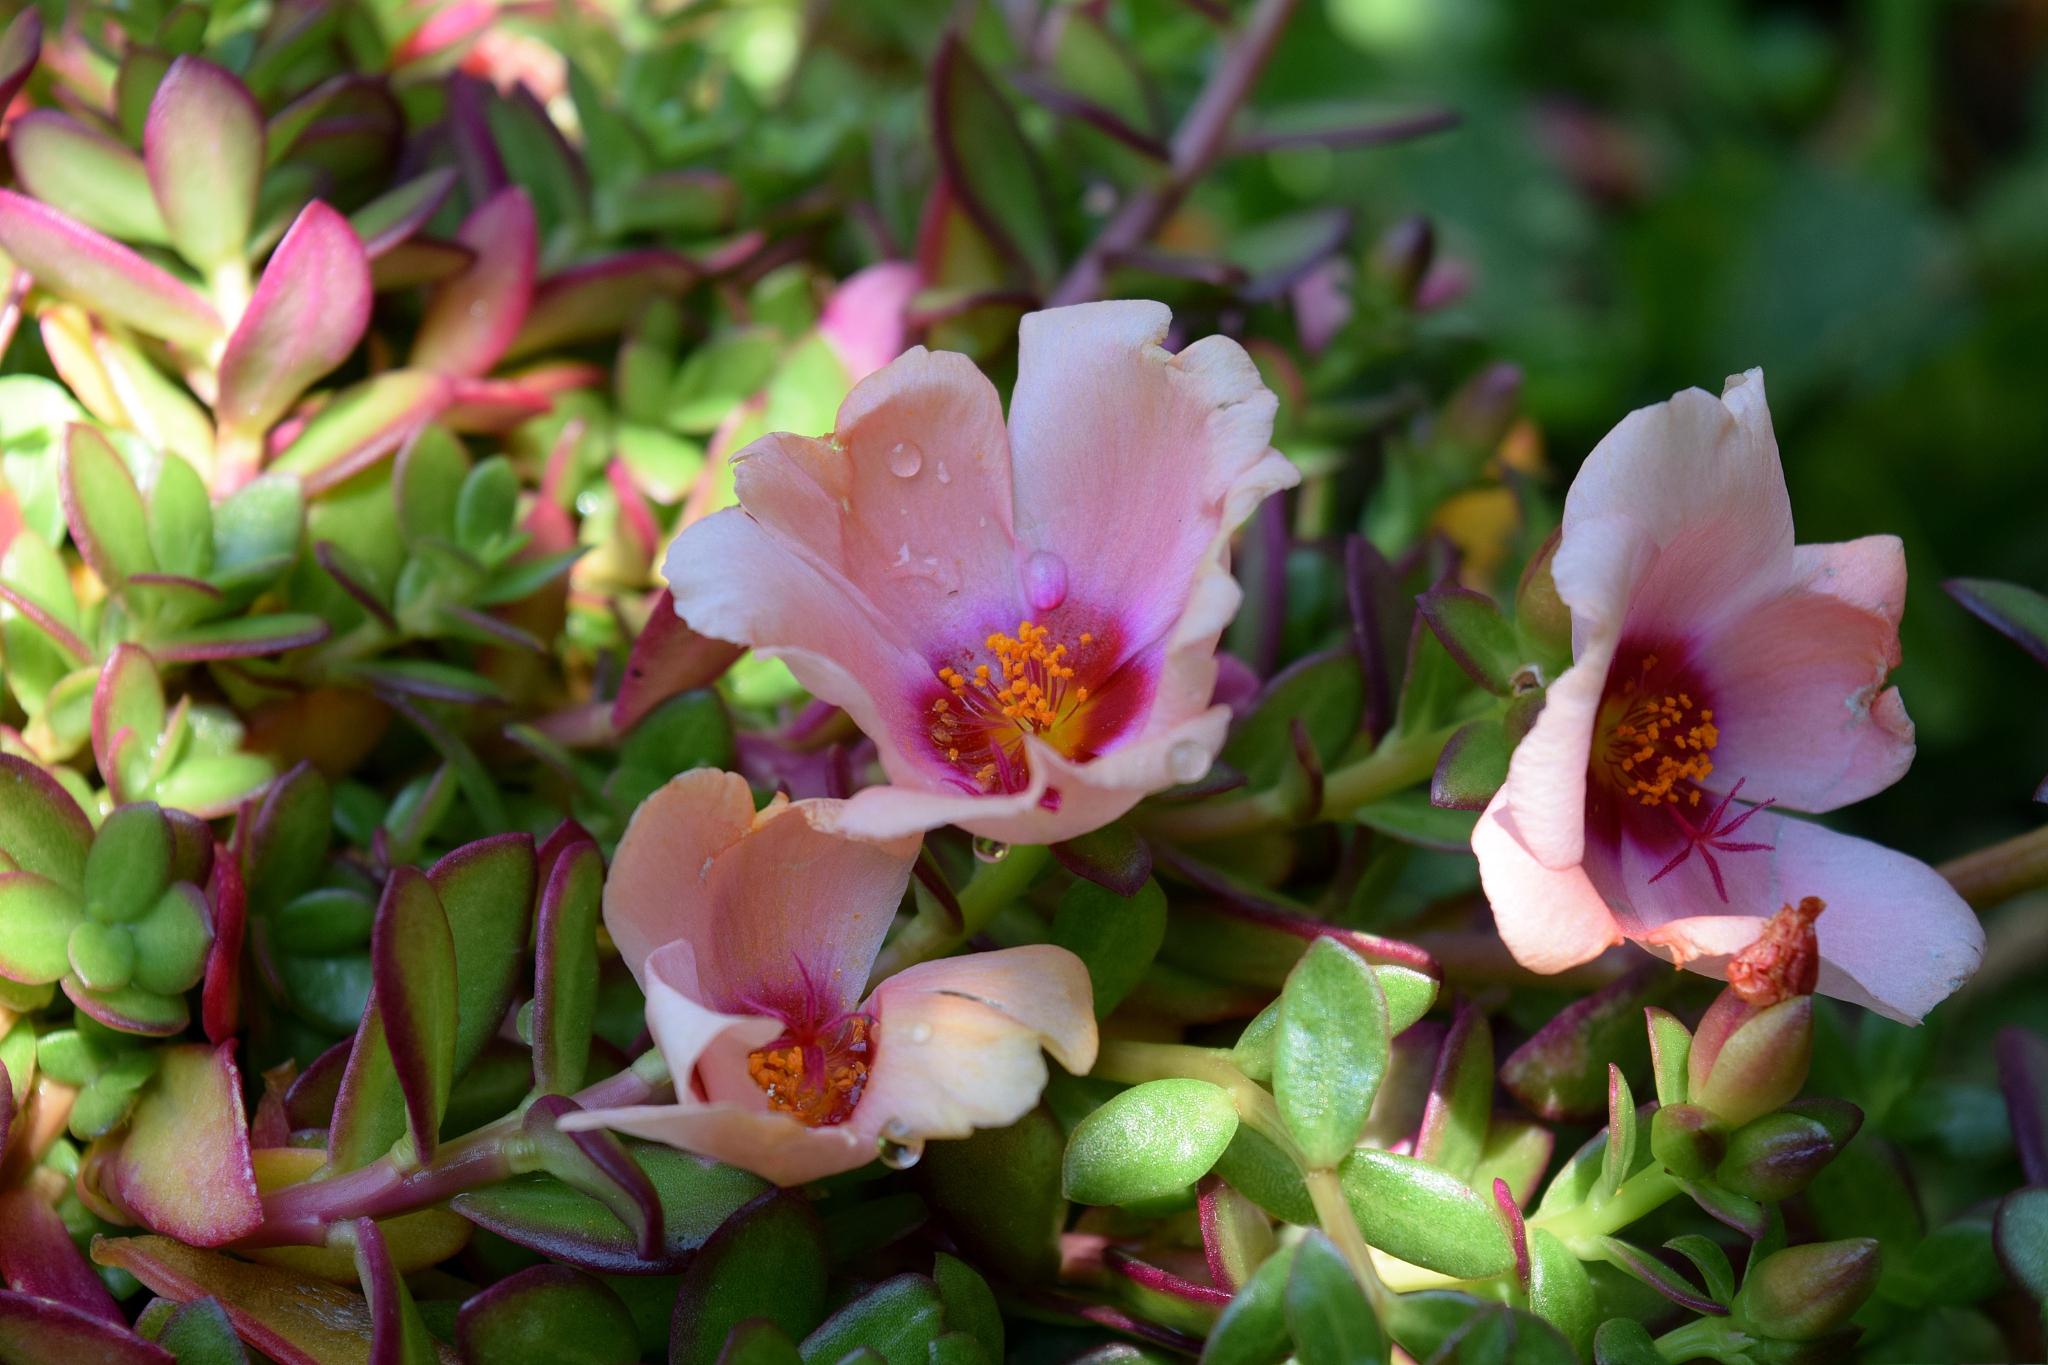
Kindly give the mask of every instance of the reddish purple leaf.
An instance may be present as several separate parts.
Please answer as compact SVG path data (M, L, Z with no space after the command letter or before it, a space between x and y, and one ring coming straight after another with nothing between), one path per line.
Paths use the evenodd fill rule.
M687 257L670 250L651 248L617 254L558 272L539 284L520 330L504 356L515 358L589 339L616 334L644 308L651 297L679 295L702 274L700 267Z
M1497 1211L1514 1249L1517 1280L1526 1288L1529 1282L1531 1266L1527 1235L1523 1215L1506 1181L1497 1177L1493 1180L1492 1191Z
M1140 1260L1118 1249L1112 1248L1105 1255L1105 1265L1135 1283L1153 1292L1167 1295L1190 1304L1219 1307L1228 1303L1232 1297L1230 1291L1195 1282L1166 1268Z
M344 1039L324 1051L291 1082L285 1094L286 1117L292 1130L323 1129L331 1124L351 1049L351 1040Z
M351 215L350 223L360 238L365 252L373 261L412 237L442 208L454 186L457 174L451 168L437 167L393 189Z
M186 259L207 272L244 257L253 222L265 159L265 131L262 112L243 84L223 68L189 54L173 60L151 100L143 138L144 158L153 190L174 244Z
M663 1205L654 1183L615 1134L604 1130L563 1132L558 1126L559 1117L582 1108L573 1100L557 1093L536 1098L522 1123L522 1132L535 1145L543 1169L602 1202L634 1235L637 1253L646 1262L660 1262L667 1254Z
M658 594L644 628L635 639L612 711L613 727L623 735L659 704L677 694L711 684L745 652L742 646L700 635L676 614L671 593L665 588Z
M39 1194L23 1186L0 1193L0 1281L10 1290L58 1301L76 1310L125 1328L126 1324L111 1294L80 1252L54 1208ZM0 1090L5 1090L11 1104L11 1094L0 1071ZM0 1124L0 1141L4 1141L4 1124Z
M579 1089L583 1081L595 1016L599 965L595 950L604 874L603 858L594 842L583 842L561 850L551 864L538 907L535 932L536 951L532 1030L535 1083L538 1090L567 1093Z
M116 1325L66 1304L28 1294L0 1291L0 1360L91 1362L95 1365L175 1365L175 1358L166 1350L135 1335L123 1325Z
M221 322L211 305L185 284L130 249L39 202L12 191L0 190L0 246L35 277L38 284L111 320L195 350L203 350L221 336Z
M422 1162L432 1158L453 1077L457 1003L453 940L446 915L430 881L416 869L403 867L393 870L377 911L372 937L373 996L402 1094L415 1152Z
M203 1029L209 1041L218 1044L230 1042L238 1030L240 1017L242 948L246 923L246 895L237 863L224 848L216 848L206 894L212 912L214 936L203 977L201 1017Z
M1994 1046L1999 1084L2005 1099L2014 1142L2028 1185L2048 1185L2048 1045L2037 1035L2017 1026L2007 1026L1999 1031Z
M478 377L488 372L500 359L526 319L533 298L537 255L537 232L532 201L523 188L513 187L500 191L472 212L458 233L458 242L478 253L470 268L435 291L415 340L411 361L416 367L458 377Z
M368 257L346 218L317 200L303 209L272 255L243 318L230 339L221 362L217 408L222 426L254 440L278 421L307 387L343 363L353 352L368 325L372 303Z

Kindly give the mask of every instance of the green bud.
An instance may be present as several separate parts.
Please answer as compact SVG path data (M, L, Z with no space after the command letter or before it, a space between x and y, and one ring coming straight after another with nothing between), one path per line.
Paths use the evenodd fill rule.
M1681 1178L1694 1181L1706 1179L1721 1161L1727 1142L1727 1126L1711 1112L1696 1105L1675 1104L1661 1107L1652 1115L1650 1138L1652 1152L1657 1162Z
M1749 1272L1732 1306L1734 1318L1756 1334L1784 1340L1807 1341L1822 1337L1842 1326L1866 1300L1876 1285L1881 1264L1880 1243L1871 1237L1790 1247L1772 1254Z
M1689 1091L1692 1101L1738 1127L1791 1101L1803 1086L1810 1066L1813 1030L1811 996L1795 996L1758 1011L1725 990L1701 1021L1689 1060Z
M87 920L76 927L69 937L67 948L71 970L82 984L94 990L117 990L127 985L136 967L136 947L127 929L122 926Z
M118 807L106 817L96 835L85 868L84 895L86 912L96 919L109 922L126 922L145 914L167 885L174 848L170 826L159 806L144 803Z
M1782 1201L1800 1192L1836 1155L1861 1123L1861 1113L1855 1106L1839 1100L1814 1100L1754 1119L1734 1134L1714 1176L1718 1185L1764 1203Z
M1081 1203L1132 1205L1176 1198L1209 1171L1237 1131L1239 1115L1227 1090L1201 1080L1174 1078L1146 1082L1119 1094L1081 1120L1069 1136L1061 1174L1067 1197Z

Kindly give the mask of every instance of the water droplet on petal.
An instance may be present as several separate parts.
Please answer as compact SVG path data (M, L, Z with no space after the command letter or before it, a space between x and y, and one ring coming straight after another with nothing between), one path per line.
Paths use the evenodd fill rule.
M911 1028L909 1036L912 1043L921 1044L929 1042L932 1036L932 1029L929 1023L919 1022Z
M879 1138L877 1155L882 1164L896 1170L906 1170L916 1165L921 1158L924 1147L923 1141L910 1135L906 1127L898 1120L891 1120L882 1130Z
M1009 855L1010 847L1007 843L984 836L975 836L972 846L974 855L982 863L993 864L1001 862Z
M941 485L950 484L950 474L945 462L942 460L937 463L936 470L936 478Z
M897 442L888 452L887 463L891 472L900 477L909 478L919 474L923 464L923 452L914 442Z
M1166 758L1166 765L1170 776L1178 783L1186 784L1198 781L1207 774L1212 762L1212 757L1203 745L1193 740L1176 741L1169 749Z
M1032 554L1024 565L1023 578L1026 597L1035 611L1049 611L1061 605L1066 598L1068 589L1068 571L1064 560L1054 553L1042 550Z

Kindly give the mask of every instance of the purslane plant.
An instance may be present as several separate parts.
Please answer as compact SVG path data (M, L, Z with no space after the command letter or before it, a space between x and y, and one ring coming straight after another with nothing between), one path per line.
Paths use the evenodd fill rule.
M1894 692L1901 557L1888 540L1799 548L1756 376L1632 416L1590 460L1555 518L1512 366L1487 363L1439 312L1462 286L1419 219L1366 228L1267 175L1269 151L1372 145L1449 126L1443 111L1283 128L1251 100L1298 6L988 6L943 32L853 7L693 7L634 15L344 3L25 12L0 37L10 178L0 193L0 673L0 1359L781 1362L1038 1360L1772 1362L1924 1354L1928 1330L2026 1351L2048 1280L2048 1044L2018 1028L1998 1039L1999 1092L1928 1072L1930 1008L1970 972L1977 908L2048 883L2039 831L1933 869L1777 811L1831 808L1900 778L1912 743ZM1955 596L2046 661L2048 616L2027 589L1971 580ZM1725 990L1642 957L1627 938L1727 979Z

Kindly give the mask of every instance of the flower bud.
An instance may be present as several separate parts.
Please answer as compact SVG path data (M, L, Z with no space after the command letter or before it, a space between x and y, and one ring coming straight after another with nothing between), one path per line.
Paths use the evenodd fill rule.
M1730 1138L1725 1156L1714 1175L1721 1187L1763 1202L1779 1202L1800 1192L1840 1151L1862 1122L1861 1110L1845 1101L1817 1098L1763 1116L1743 1126Z
M1779 1108L1796 1097L1808 1074L1812 1047L1812 997L1802 996L1756 1011L1736 1000L1733 1023L1722 1025L1717 1046L1711 1045L1708 1024L1729 994L1725 992L1703 1020L1690 1061L1690 1094L1693 1102L1736 1127Z
M1427 219L1418 215L1402 219L1388 228L1373 246L1369 260L1369 270L1372 276L1384 282L1402 304L1411 303L1434 257L1434 230Z
M1870 1295L1877 1281L1881 1263L1880 1244L1873 1238L1861 1238L1791 1247L1774 1253L1750 1270L1732 1305L1735 1320L1759 1335L1793 1342L1817 1339L1842 1326Z
M1457 389L1447 401L1442 414L1442 434L1460 446L1491 454L1505 438L1518 412L1524 376L1520 367L1505 361L1487 366Z
M1662 1106L1653 1113L1650 1126L1650 1146L1656 1161L1682 1179L1696 1181L1706 1179L1721 1162L1727 1145L1727 1126L1710 1111L1692 1104Z

